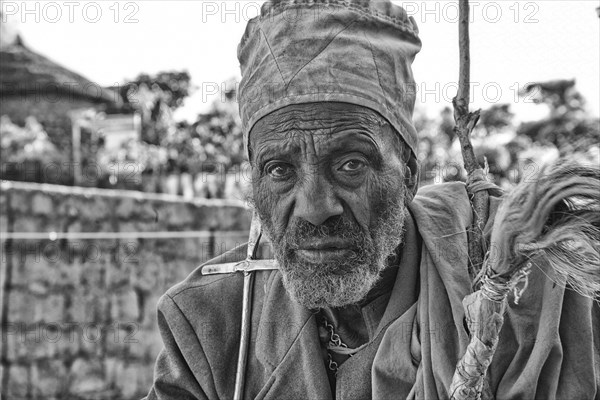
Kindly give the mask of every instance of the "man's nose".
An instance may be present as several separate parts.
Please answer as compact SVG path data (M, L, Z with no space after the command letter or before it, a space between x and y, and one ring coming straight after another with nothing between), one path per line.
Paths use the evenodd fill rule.
M305 220L316 226L320 225L326 221L330 217L343 214L343 206L335 193L333 185L318 173L313 172L309 177L305 179L296 197L294 216Z

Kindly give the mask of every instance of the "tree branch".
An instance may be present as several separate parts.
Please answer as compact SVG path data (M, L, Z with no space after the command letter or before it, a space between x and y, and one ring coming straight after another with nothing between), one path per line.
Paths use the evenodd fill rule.
M468 174L467 188L469 189L469 184L477 180L485 179L485 175L480 172L481 168L476 158L470 138L472 132L480 117L480 110L469 112L470 92L470 49L469 26L469 0L459 0L459 55L460 59L459 74L459 81L457 95L453 100L455 125L454 130L460 141L463 161ZM469 233L469 254L470 260L469 271L473 283L482 266L485 252L483 237L483 230L489 214L489 193L485 190L473 193L472 200L474 212L474 221L473 228Z

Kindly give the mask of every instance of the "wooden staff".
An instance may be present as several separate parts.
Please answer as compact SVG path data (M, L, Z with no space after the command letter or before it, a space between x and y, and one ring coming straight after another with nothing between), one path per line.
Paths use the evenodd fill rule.
M491 240L494 245L488 255L483 238L483 229L489 214L489 195L486 189L490 184L480 184L487 179L477 162L470 140L470 135L479 118L479 111L470 113L468 109L470 69L469 40L469 0L459 0L459 19L460 70L458 94L453 100L456 125L455 131L460 141L465 167L468 173L467 188L479 183L479 188L470 191L474 213L474 225L468 237L470 262L469 271L475 289L478 284L480 289L463 299L465 315L471 338L465 353L458 363L448 392L452 400L474 400L495 398L485 378L497 347L504 320L503 315L508 304L508 294L513 293L513 300L516 304L528 285L529 274L534 265L531 261L537 257L543 258L554 272L558 282L586 297L597 299L600 294L600 252L596 244L600 236L600 168L562 162L545 169L530 182L522 182L504 200L495 217Z
M240 336L240 342L234 390L234 400L239 400L243 399L245 383L245 378L251 327L252 299L255 274L253 270L249 268L243 269L244 277L242 307L242 314ZM248 244L247 249L246 266L250 266L250 261L255 259L261 234L260 223L256 212L254 211L252 219Z
M486 180L484 173L477 161L470 138L472 132L480 117L480 110L469 112L470 90L470 50L469 27L469 0L460 0L459 5L459 54L460 60L458 89L457 96L453 98L454 116L456 125L454 130L460 141L463 160L465 168L468 174L468 184L477 181ZM469 233L469 272L473 281L483 265L483 259L485 252L483 237L483 229L488 218L489 210L489 196L487 190L482 190L471 193L475 219L473 227Z

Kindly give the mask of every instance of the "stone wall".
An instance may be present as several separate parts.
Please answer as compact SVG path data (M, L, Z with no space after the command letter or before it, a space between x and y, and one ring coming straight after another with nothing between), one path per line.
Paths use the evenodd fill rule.
M171 286L184 278L199 264L246 241L250 215L240 202L217 200L185 201L178 197L134 192L81 188L2 181L0 196L0 236L2 247L1 280L2 344L1 361L2 397L9 399L131 399L143 397L151 386L154 361L162 346L156 323L156 304L159 296Z

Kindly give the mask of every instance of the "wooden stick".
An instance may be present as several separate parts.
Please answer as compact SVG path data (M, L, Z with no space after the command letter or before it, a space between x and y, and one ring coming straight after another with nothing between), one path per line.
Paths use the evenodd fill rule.
M453 99L455 126L454 130L459 139L464 163L470 182L475 180L486 179L476 158L470 139L471 134L480 117L480 110L469 112L470 90L470 50L469 27L469 0L460 0L459 7L459 53L460 57L459 76L459 82L457 96ZM475 217L474 229L469 234L469 254L470 260L469 271L473 283L482 267L485 251L483 239L483 229L489 213L489 193L484 190L473 194L472 201Z
M455 125L454 130L460 141L463 161L468 174L467 186L474 212L474 222L468 234L469 272L474 288L483 265L485 251L483 233L483 229L489 215L489 195L486 189L472 193L471 186L475 181L486 180L485 175L476 158L470 138L471 134L479 119L480 111L469 112L470 92L470 50L469 27L469 0L459 0L459 83L457 95L453 100ZM486 372L494 353L498 340L498 333L502 326L502 316L505 305L505 299L499 302L489 301L482 295L480 290L466 297L465 301L471 303L475 311L471 316L465 307L465 314L475 325L469 327L471 331L471 339L466 352L459 361L449 391L452 400L475 400L492 397L486 384Z
M255 277L255 272L246 268L244 271L243 298L242 305L242 313L240 337L240 344L238 354L238 358L234 388L233 400L241 400L244 398L245 380L251 328L253 290ZM252 219L248 244L246 261L247 267L250 266L250 261L256 258L259 243L261 236L261 229L258 214L254 211Z
M248 352L250 337L250 330L252 307L252 293L254 285L255 273L250 271L244 273L243 298L240 343L238 354L238 359L236 371L236 375L233 400L241 400L244 398L245 380Z

